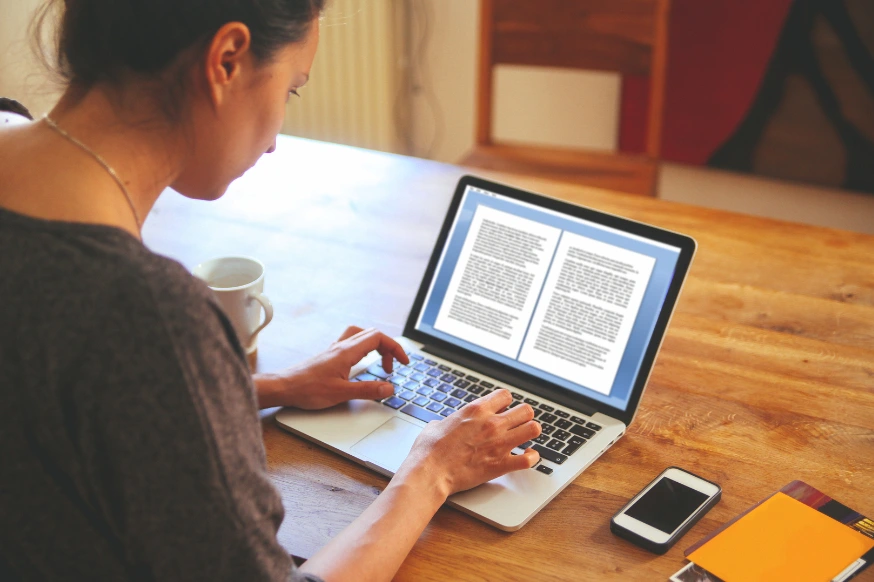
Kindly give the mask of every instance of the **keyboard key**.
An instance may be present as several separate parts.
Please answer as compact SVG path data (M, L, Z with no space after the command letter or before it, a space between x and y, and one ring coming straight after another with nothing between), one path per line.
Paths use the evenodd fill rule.
M461 401L455 398L448 398L448 399L444 401L444 404L452 408L457 408L460 403L461 405Z
M413 373L413 372L412 368L402 366L395 371L395 373L400 375L403 376L408 376Z
M474 394L469 394L464 400L464 402L468 403L472 402L478 398L478 396Z
M426 409L436 413L438 413L443 409L443 405L438 402L430 402L426 407Z
M439 364L435 361L429 359L425 359L424 362L429 365L431 366L435 366Z
M572 434L563 430L558 430L553 435L552 434L553 438L563 441L566 441L571 435Z
M432 388L436 388L440 383L439 381L433 378L427 378L423 383L424 385Z
M453 384L456 386L463 389L468 387L471 383L468 381L463 379L459 379Z
M451 392L452 396L456 398L461 399L465 398L468 394L467 392L461 389L456 389Z
M381 379L373 375L365 372L358 375L355 379L358 381L377 381Z
M431 394L431 399L438 402L443 402L447 397L447 395L441 392L438 391Z
M417 360L421 361L423 358L424 357L419 354L415 353L408 353L409 357L413 360Z
M494 388L494 384L491 383L484 380L480 381L479 384L485 388Z
M534 439L534 442L541 444L545 444L550 441L550 437L547 435L542 434L540 435Z
M572 436L570 440L567 442L571 445L577 445L581 446L586 442L588 442L584 438L576 436Z
M456 411L452 408L447 407L440 411L440 415L444 417L447 417Z
M551 423L558 419L555 415L548 412L544 412L540 418L541 422Z
M415 393L411 391L405 391L407 392L403 392L398 396L401 398L408 401L411 400L416 397Z
M463 371L459 370L455 369L457 370L453 370L453 372L455 375L463 378L464 377L466 373Z
M550 413L554 411L554 407L551 406L546 404L540 404L538 407L546 412L550 412Z
M561 452L564 454L569 456L576 452L582 445L580 444L568 444Z
M592 422L587 422L586 427L591 429L595 431L599 431L602 427Z
M425 372L430 369L430 366L424 363L419 363L414 366L414 369L420 372Z
M538 409L534 409L533 408L534 418L538 418L544 412ZM519 403L515 402L514 401L514 405Z
M554 422L555 426L556 426L561 429L566 429L570 428L573 424L568 420L564 419L560 419Z
M518 401L514 401L508 406L508 410L509 408L513 408L521 404L522 403Z
M407 403L403 400L395 396L392 396L383 401L383 405L384 404L392 408L397 409Z
M446 372L451 371L451 367L443 364L438 365L439 370L448 371Z
M428 375L432 377L437 378L442 375L442 373L439 369L435 368L432 368L427 371Z
M542 427L542 433L545 434L550 435L557 429L553 426L548 424L543 424Z
M558 417L566 419L570 416L567 412L560 410L556 410L555 413Z
M523 400L523 396L520 394L513 392L511 392L511 396L512 396L514 400L519 401Z
M370 366L367 370L369 373L381 379L388 379L389 373L385 371L380 363L375 363Z
M457 377L452 374L447 373L447 374L442 375L440 378L441 381L449 383L452 383L456 381Z
M411 404L406 404L400 411L411 416L427 423L434 420L442 420L443 417L432 412Z
M533 445L533 441L526 441L526 442L519 445L518 444L518 448L523 449L523 450L528 448Z
M447 393L447 394L453 390L452 386L444 383L443 383L438 386L438 389L440 392Z
M483 388L480 386L476 385L472 385L468 387L468 391L475 394L479 394L483 392Z
M401 376L394 376L390 379L391 383L392 383L398 386L401 386L407 381L405 377Z
M419 386L420 385L416 382L412 381L408 381L404 383L403 387L409 390L417 390Z
M488 390L484 390L482 394L481 393L481 397L483 397L487 396L493 392L494 391Z
M413 380L417 382L420 382L426 379L426 378L427 377L420 373L414 373L409 377Z
M427 397L421 396L417 396L412 402L418 406L425 407L430 401Z
M422 395L425 396L429 396L433 391L433 389L425 386L423 386L417 390L417 393Z
M593 430L578 425L574 425L570 430L573 434L583 437L587 439L592 437L595 434Z
M557 439L552 439L546 446L553 450L557 451L561 451L565 447L565 443Z
M553 470L553 469L544 465L540 464L536 467L536 470L546 475L548 475L552 474Z
M532 406L538 406L539 402L533 399L529 398L526 398L525 397L524 402Z
M567 458L566 456L543 446L539 444L535 444L531 447L538 452L542 458L561 465ZM408 404L406 408L411 406Z
M471 375L467 375L466 378L469 381L476 383L480 381L480 379L476 377Z
M583 419L577 416L571 416L571 420L576 423L583 425L587 422Z

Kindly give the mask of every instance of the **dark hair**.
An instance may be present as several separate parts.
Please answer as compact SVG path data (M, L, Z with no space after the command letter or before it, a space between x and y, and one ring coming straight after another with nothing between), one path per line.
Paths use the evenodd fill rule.
M63 0L64 8L58 33L57 62L60 74L69 82L89 86L97 82L115 80L120 73L128 71L144 74L154 74L163 71L188 49L208 41L227 22L241 22L250 28L252 54L260 61L269 61L282 46L305 39L312 22L323 11L326 0ZM47 13L58 0L50 0L42 14Z

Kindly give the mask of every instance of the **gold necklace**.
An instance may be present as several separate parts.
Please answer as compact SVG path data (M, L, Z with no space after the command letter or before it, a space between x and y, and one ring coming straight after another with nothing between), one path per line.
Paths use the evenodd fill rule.
M113 178L120 188L128 203L136 223L138 232L141 230L141 222L137 211L129 192L115 171L101 156L77 139L58 126L56 122L46 115L44 119L50 128L94 158L107 172Z

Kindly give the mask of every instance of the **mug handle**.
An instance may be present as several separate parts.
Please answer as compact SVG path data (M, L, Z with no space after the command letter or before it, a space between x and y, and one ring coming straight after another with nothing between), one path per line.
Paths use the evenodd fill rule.
M263 308L265 313L263 322L250 334L250 342L254 343L255 339L259 332L263 330L272 320L274 312L272 304L266 295L259 293L255 293L250 296L260 303Z

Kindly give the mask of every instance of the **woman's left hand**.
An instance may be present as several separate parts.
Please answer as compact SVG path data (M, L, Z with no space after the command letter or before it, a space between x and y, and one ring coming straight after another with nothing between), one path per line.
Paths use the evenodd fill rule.
M386 371L392 371L394 358L406 365L409 360L402 347L393 339L375 329L364 330L352 325L326 351L300 364L277 374L260 374L254 376L260 409L277 406L289 406L308 410L321 409L354 399L365 399L374 400L390 396L393 392L393 384L381 381L349 382L349 374L352 367L371 351L376 350L381 354L383 367Z

